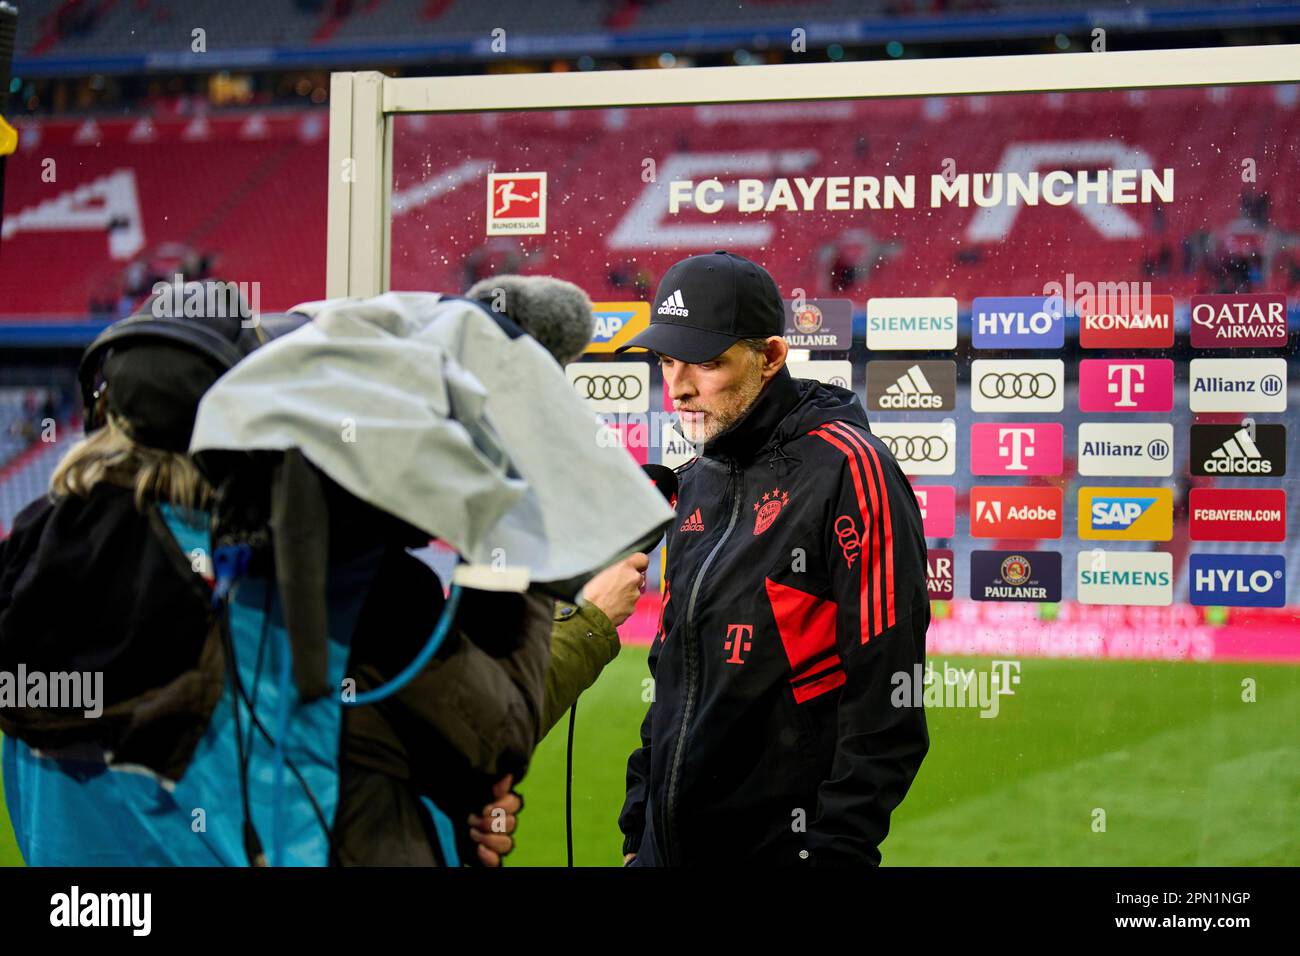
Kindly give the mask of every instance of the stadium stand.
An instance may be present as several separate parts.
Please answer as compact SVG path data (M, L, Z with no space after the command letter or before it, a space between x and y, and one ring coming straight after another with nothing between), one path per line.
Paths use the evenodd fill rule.
M995 223L983 211L946 204L925 217L906 211L775 213L758 225L729 210L713 218L688 209L669 226L644 205L688 164L723 176L915 175L919 205L928 204L928 182L951 153L971 172L1007 169L1019 150L1038 150L1050 165L1086 169L1124 159L1156 169L1212 140L1234 144L1228 167L1251 155L1261 166L1296 149L1300 134L1295 87L831 103L791 110L782 105L400 117L394 156L393 287L461 289L493 246L482 243L483 175L487 167L549 170L549 234L525 239L521 271L558 271L601 298L630 298L678 257L678 250L722 242L767 262L781 286L863 300L870 295L956 295L965 310L975 295L1033 293L1049 280L1150 281L1152 293L1177 295L1258 288L1287 293L1300 289L1300 185L1275 176L1266 195L1221 189L1222 171L1209 162L1178 166L1177 196L1196 198L1142 214L1104 206L1106 222L1082 217L1077 209L1041 205ZM207 272L233 281L260 281L262 308L281 308L322 295L326 204L325 113L298 109L177 118L24 120L5 198L2 315L78 316L194 256L207 260ZM1229 268L1230 241L1244 227L1255 236L1243 270ZM1060 229L1080 230L1094 241L1073 243L1067 253L1050 242ZM640 175L643 157L656 159L660 181L646 185ZM770 133L775 119L798 134L774 147ZM52 159L58 176L48 183L41 172Z

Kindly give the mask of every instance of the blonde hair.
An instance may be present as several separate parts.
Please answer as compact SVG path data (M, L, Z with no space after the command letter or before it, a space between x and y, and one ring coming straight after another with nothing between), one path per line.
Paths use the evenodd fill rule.
M167 502L187 510L205 509L210 503L214 491L187 454L142 445L131 436L129 423L110 412L105 425L77 442L60 461L51 476L49 492L52 499L73 495L86 497L97 483L108 482L133 490L136 508L143 510L150 501Z

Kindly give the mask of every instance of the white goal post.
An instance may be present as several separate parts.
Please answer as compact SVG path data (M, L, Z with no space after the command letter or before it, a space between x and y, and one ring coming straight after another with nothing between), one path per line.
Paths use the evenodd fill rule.
M1300 82L1300 44L1219 48L703 68L475 76L391 78L377 72L341 72L331 76L326 296L371 296L389 289L393 116L406 113L475 112L506 110L713 104L897 97L919 97Z

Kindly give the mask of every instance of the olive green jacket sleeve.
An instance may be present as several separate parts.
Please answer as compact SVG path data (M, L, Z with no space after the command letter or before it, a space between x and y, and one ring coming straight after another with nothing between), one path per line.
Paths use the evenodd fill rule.
M539 739L545 736L576 700L580 693L594 683L604 667L618 654L620 647L617 630L607 616L593 604L576 605L556 600L551 636L551 655L546 677L545 693Z

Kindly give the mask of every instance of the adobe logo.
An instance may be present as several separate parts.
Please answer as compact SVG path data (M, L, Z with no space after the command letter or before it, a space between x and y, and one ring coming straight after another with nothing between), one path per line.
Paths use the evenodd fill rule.
M1059 539L1062 533L1063 496L1060 487L1032 487L974 486L970 493L970 521L972 538Z

